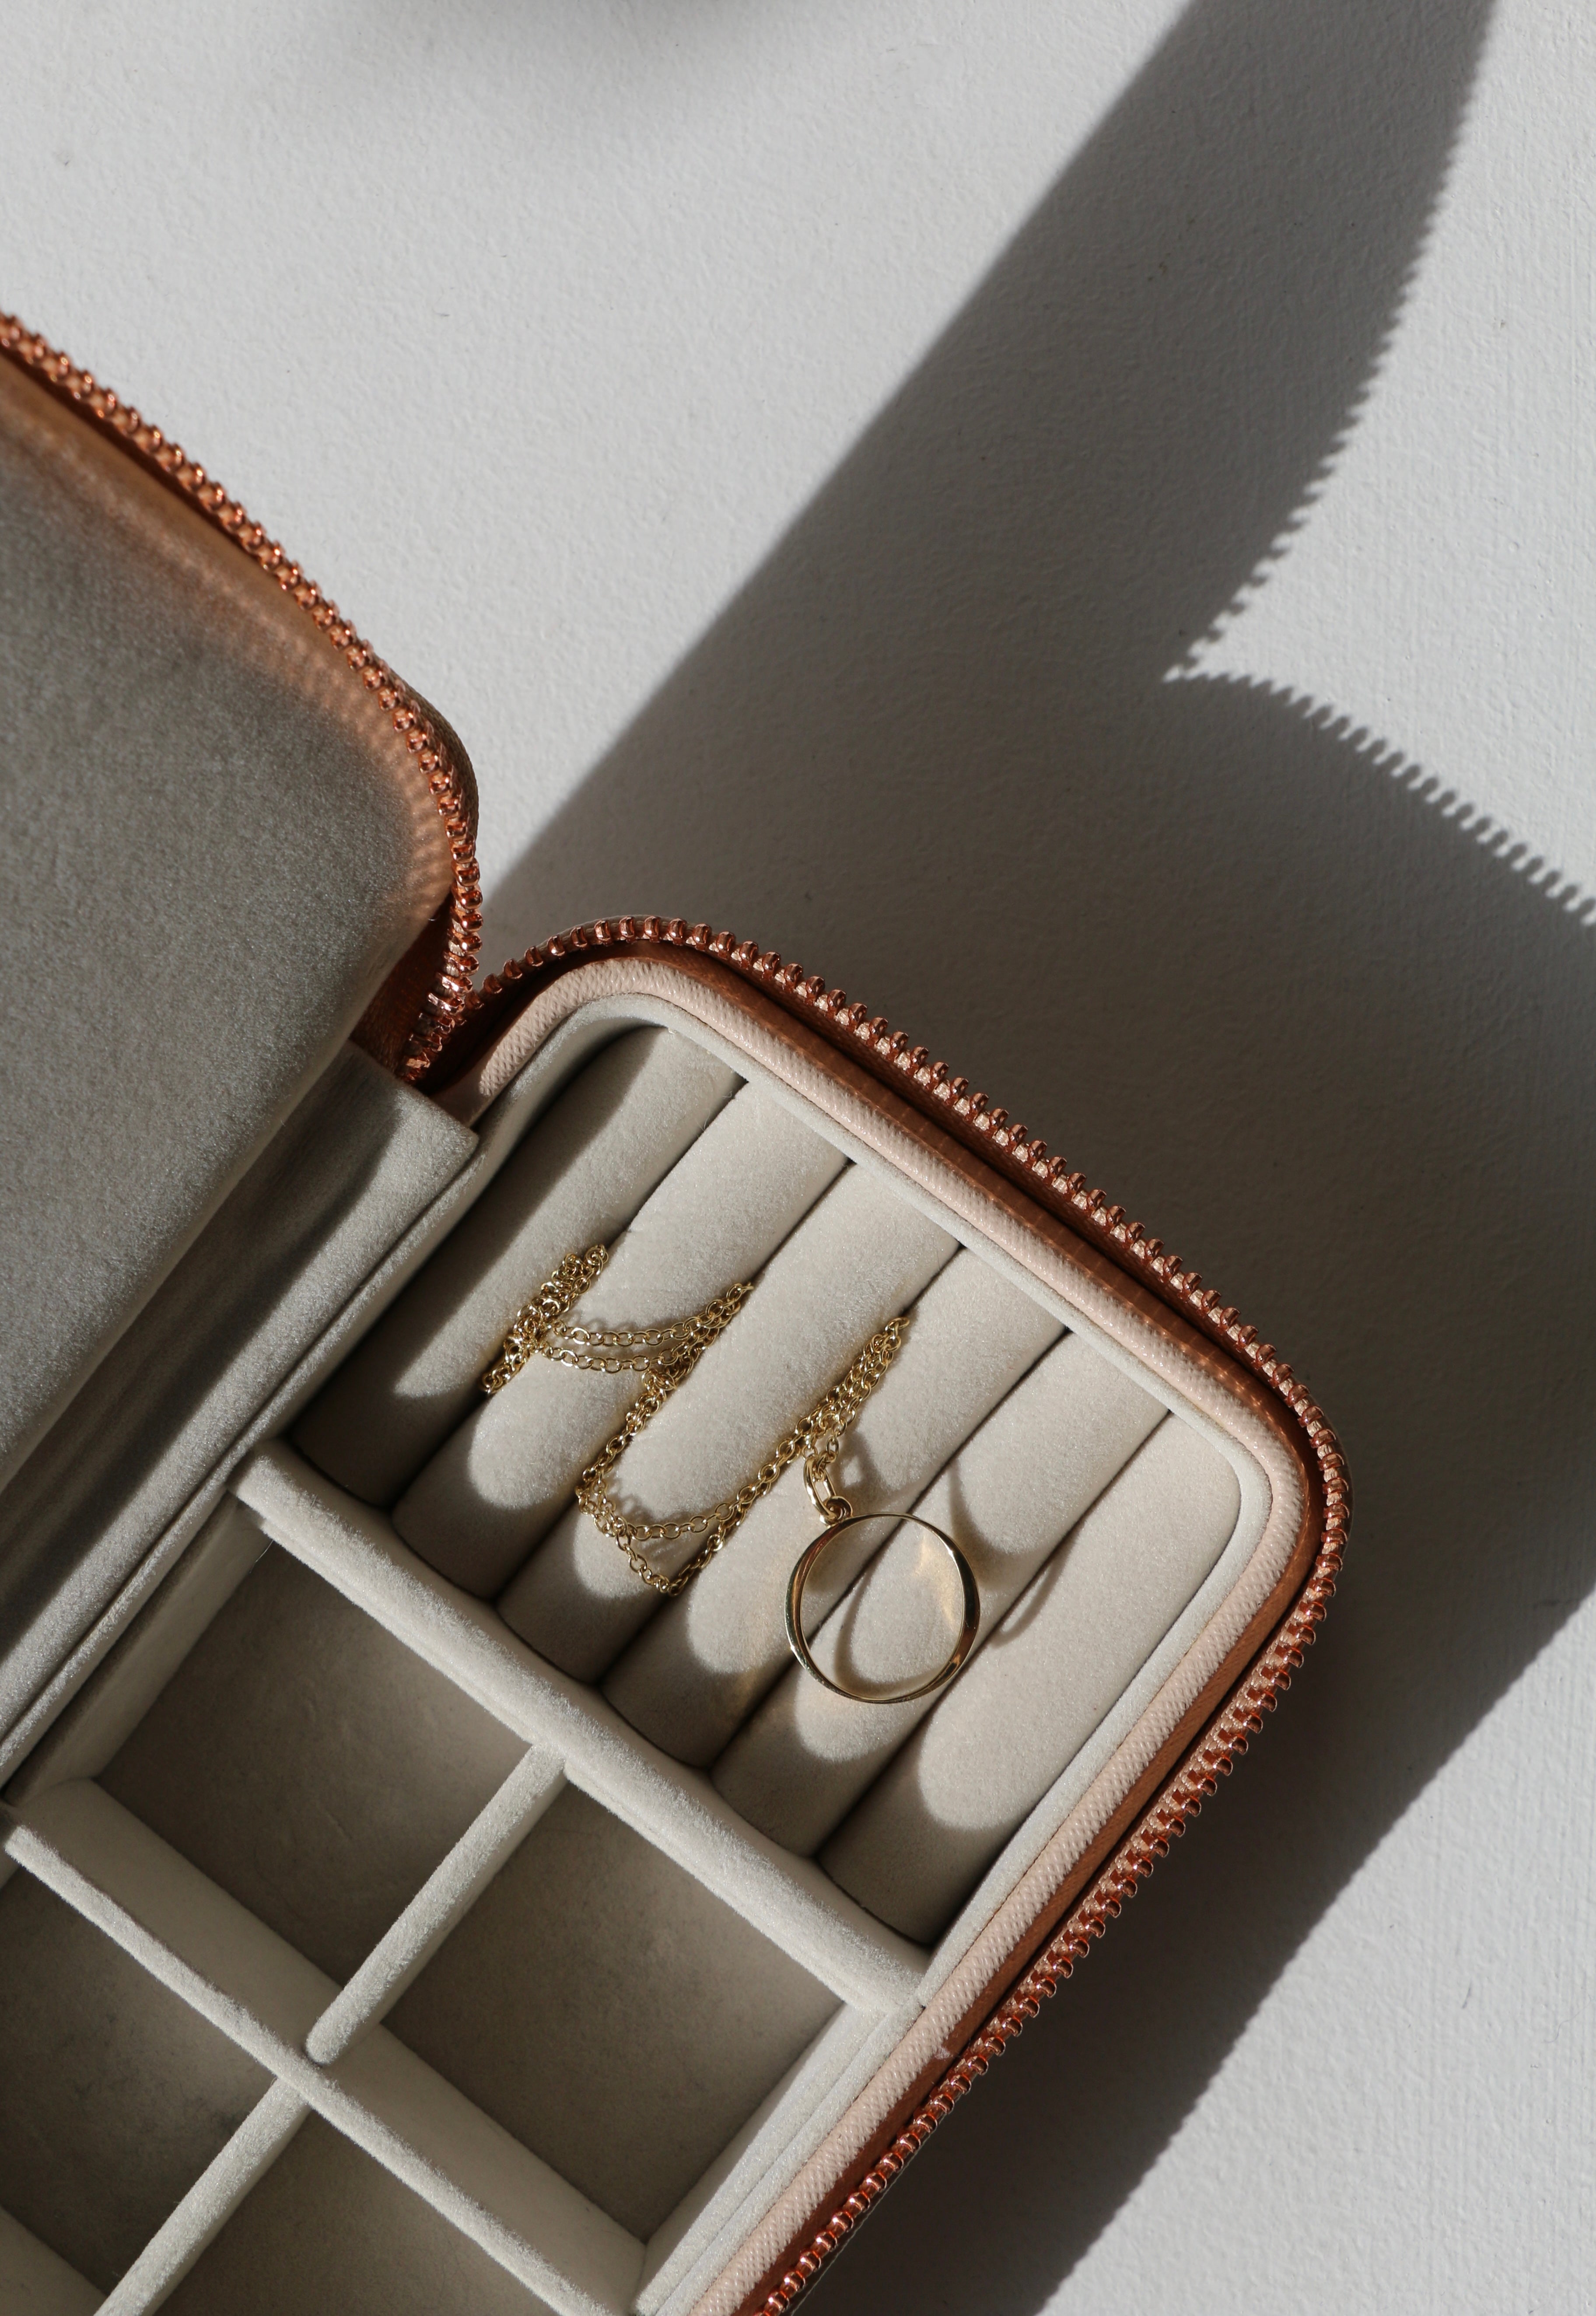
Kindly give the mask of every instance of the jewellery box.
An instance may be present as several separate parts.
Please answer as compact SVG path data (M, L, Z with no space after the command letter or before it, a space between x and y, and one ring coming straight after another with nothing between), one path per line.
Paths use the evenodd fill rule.
M1036 1138L862 1006L748 941L650 915L582 926L472 990L477 913L471 773L452 734L197 464L39 339L0 325L0 564L8 816L0 1580L0 2307L42 2312L559 2311L561 2316L730 2316L786 2308L1185 1828L1289 1681L1331 1594L1349 1514L1336 1440L1275 1350ZM918 1515L958 1544L980 1593L976 1644L956 1679L912 1703L879 1703L947 1653L947 1572L914 1527L817 1566L802 1610L816 1680L783 1635L788 1574L820 1526L795 1461L679 1592L648 1586L573 1493L634 1400L640 1376L531 1358L491 1398L480 1384L523 1304L573 1252L611 1249L575 1317L605 1330L664 1328L740 1281L753 1291L612 1475L622 1501L660 1519L732 1494L889 1320L907 1317L901 1348L842 1440L834 1480L861 1512Z

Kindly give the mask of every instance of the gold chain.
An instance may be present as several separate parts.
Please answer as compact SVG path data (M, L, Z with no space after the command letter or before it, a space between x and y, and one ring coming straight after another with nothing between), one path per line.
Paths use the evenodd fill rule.
M566 1322L566 1314L605 1267L608 1249L597 1246L566 1258L516 1316L498 1357L481 1378L485 1393L496 1394L534 1355L593 1372L640 1371L645 1385L620 1429L582 1474L575 1491L578 1506L622 1549L638 1577L666 1597L673 1597L715 1555L790 1464L802 1456L811 1497L828 1521L848 1516L847 1501L830 1492L830 1476L845 1432L890 1366L907 1333L908 1320L895 1317L872 1336L850 1367L736 1493L701 1512L670 1520L633 1519L620 1510L608 1493L606 1480L627 1448L689 1376L753 1291L751 1283L736 1284L689 1317L647 1329L598 1330ZM654 1567L640 1547L697 1535L706 1539L682 1568L667 1577Z
M751 1283L736 1284L689 1317L645 1329L601 1330L566 1321L566 1314L602 1273L608 1260L608 1248L597 1244L583 1253L567 1255L555 1273L517 1314L495 1359L481 1378L482 1390L491 1395L502 1389L536 1354L575 1368L615 1374L629 1370L650 1373L679 1370L674 1389L753 1292Z

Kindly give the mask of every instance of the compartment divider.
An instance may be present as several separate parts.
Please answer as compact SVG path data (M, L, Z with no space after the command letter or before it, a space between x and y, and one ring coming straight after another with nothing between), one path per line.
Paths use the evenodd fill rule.
M291 2077L304 2066L303 2040L338 1990L334 1982L94 1784L78 1781L51 1788L21 1813L3 1813L6 1852L269 2071Z
M99 2290L0 2205L0 2308L26 2312L26 2316L90 2316L106 2304Z
M557 1757L535 1747L499 1789L312 2028L305 2044L309 2056L319 2064L331 2065L383 2018L564 1787L566 1780Z
M322 2114L563 2316L624 2316L631 2304L643 2262L643 2245L382 2026L375 2027L318 2079L316 2104Z
M334 1487L281 1441L258 1449L234 1478L236 1491L270 1535L531 1744L553 1749L563 1759L566 1777L680 1865L843 2000L879 2015L915 1996L929 1958L926 1951L881 1924L834 1886L814 1862L794 1857L743 1821L700 1772L682 1767L637 1733L597 1692L547 1663L510 1631L492 1608L440 1577L404 1545L386 1518Z
M271 2164L292 2139L311 2108L295 2089L279 2080L275 2081L101 2304L100 2316L151 2316L185 2276Z
M766 2099L712 2169L649 2240L636 2303L638 2316L673 2316L688 2309L724 2261L723 2245L744 2231L751 2205L765 2210L800 2169L913 2022L921 2006L912 2003L880 2019L846 2009L838 2013ZM795 2124L790 2112L794 2095L807 2109ZM777 2122L777 2107L787 2108L786 2118Z
M335 1985L91 1782L53 1787L25 1813L0 1812L5 1851L279 2079L280 2082L422 2196L562 2316L623 2316L641 2270L643 2246L379 2026L329 2068L319 2067L302 2048L312 2025L329 2009Z
M106 1767L270 1544L256 1521L232 1496L226 1497L113 1648L90 1687L79 1693L19 1770L7 1793L13 1803L31 1799L54 1785L95 1777Z

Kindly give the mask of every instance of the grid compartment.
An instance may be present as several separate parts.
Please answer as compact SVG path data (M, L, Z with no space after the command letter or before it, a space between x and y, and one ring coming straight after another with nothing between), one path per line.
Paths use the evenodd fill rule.
M0 2193L9 2214L93 2285L108 2291L269 2086L265 2071L31 1876L18 1871L0 1889Z
M172 2316L546 2316L546 2305L398 2180L314 2115L260 2179L164 2304Z
M89 2316L103 2303L100 2292L0 2206L0 2307L19 2316Z
M341 1981L352 1973L519 1759L523 1749L513 1736L379 1626L287 1554L272 1550L260 1558L100 1777L103 1787L318 1967Z
M636 2236L646 2239L661 2224L836 2010L836 1998L668 1858L580 1791L565 1790L389 2015L388 2029Z

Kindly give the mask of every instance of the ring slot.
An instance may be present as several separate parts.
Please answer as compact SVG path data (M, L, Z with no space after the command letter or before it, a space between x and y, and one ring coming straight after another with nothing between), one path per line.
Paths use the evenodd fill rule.
M1047 1353L952 1456L934 1483L906 1507L959 1535L981 1588L985 1625L979 1655L985 1655L996 1626L1066 1534L1123 1470L1164 1414L1159 1403L1075 1333ZM812 1855L843 1821L930 1708L930 1701L865 1714L807 1679L790 1662L714 1765L712 1781L745 1819L799 1854ZM828 1671L845 1631L851 1660L887 1687L923 1660L912 1653L923 1627L921 1590L896 1540L876 1554L848 1595L847 1605L812 1635L813 1653Z
M1240 1501L1230 1464L1190 1427L1166 1419L988 1636L965 1679L936 1705L818 1854L827 1875L870 1911L906 1936L937 1936L1019 1825L1091 1738L1110 1703L1128 1687L1157 1636L1169 1629L1217 1561L1235 1528ZM1137 1565L1138 1592L1129 1604L1124 1572Z
M771 1259L745 1311L628 1451L623 1479L627 1507L652 1518L666 1518L722 1500L739 1486L848 1367L869 1334L904 1309L955 1253L955 1241L868 1171L849 1167ZM500 1613L520 1637L566 1671L597 1681L663 1603L633 1572L616 1543L573 1503L500 1599ZM695 1549L691 1537L650 1553L660 1573L672 1574ZM488 1408L513 1396L524 1376Z
M574 1320L647 1325L679 1317L764 1265L846 1163L832 1145L792 1122L759 1091L745 1087L699 1136L615 1243L602 1277L574 1308ZM639 1372L578 1372L534 1358L498 1393L477 1406L421 1472L394 1510L395 1528L430 1564L477 1596L493 1596L507 1584L563 1514L584 1468L623 1420L645 1381ZM533 1288L542 1272L522 1275L517 1299Z
M368 1503L391 1506L476 1404L479 1378L532 1281L546 1275L570 1249L615 1238L737 1091L739 1080L727 1065L656 1028L644 1028L618 1038L582 1069L539 1116L490 1185L301 1416L292 1435L297 1447L320 1471Z
M677 1759L707 1768L715 1762L773 1687L795 1686L816 1706L833 1702L796 1672L783 1631L782 1601L795 1551L813 1528L803 1474L791 1469L748 1517L735 1542L651 1621L605 1679L604 1693L632 1725ZM840 1492L884 1512L920 1509L946 1526L963 1526L920 1501L937 1476L1062 1333L1058 1321L975 1253L961 1249L917 1298L904 1347L846 1435L832 1478ZM854 1554L840 1546L811 1581L805 1598L813 1629L823 1625L870 1556L861 1545Z

